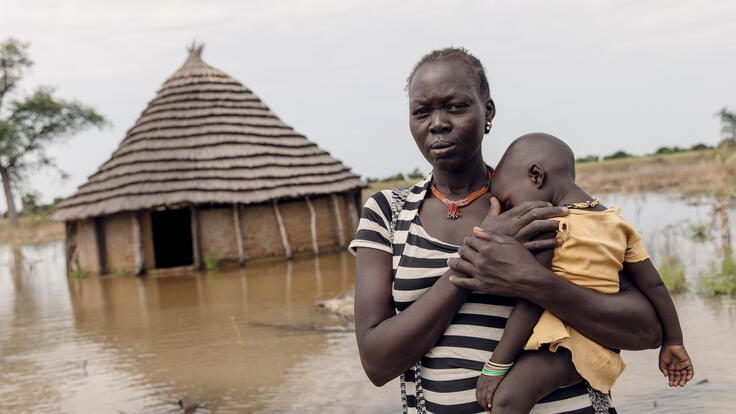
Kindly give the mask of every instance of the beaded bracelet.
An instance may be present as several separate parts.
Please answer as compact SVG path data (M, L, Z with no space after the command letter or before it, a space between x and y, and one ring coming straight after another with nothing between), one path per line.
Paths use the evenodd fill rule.
M483 375L492 376L501 376L507 374L513 364L514 363L502 364L495 363L488 360L484 365L481 372Z

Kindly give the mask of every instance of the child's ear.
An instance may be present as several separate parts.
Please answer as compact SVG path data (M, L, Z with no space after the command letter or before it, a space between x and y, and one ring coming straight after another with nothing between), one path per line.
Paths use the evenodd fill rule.
M528 169L528 177L535 187L540 188L543 186L546 176L544 169L540 165L536 164L531 164Z

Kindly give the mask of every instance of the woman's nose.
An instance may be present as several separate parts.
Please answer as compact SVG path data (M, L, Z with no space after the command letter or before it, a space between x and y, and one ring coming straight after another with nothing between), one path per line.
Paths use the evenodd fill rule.
M451 131L451 126L442 111L435 111L432 116L430 122L429 128L429 132L433 134L439 134Z

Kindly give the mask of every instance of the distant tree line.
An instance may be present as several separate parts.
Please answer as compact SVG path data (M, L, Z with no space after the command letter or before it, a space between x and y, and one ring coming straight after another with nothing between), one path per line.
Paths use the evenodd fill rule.
M720 148L727 145L736 147L736 113L730 111L725 106L715 115L720 117L722 128L722 139L716 147ZM698 143L688 148L683 148L676 146L669 147L665 146L658 148L654 153L646 155L664 155L687 151L697 151L713 149L716 148L703 143ZM595 162L605 160L627 158L637 157L625 151L621 150L602 157L595 155L589 155L584 157L576 158L576 163Z
M421 179L425 177L425 175L419 168L415 168L415 169L405 175L404 173L398 172L397 174L382 178L368 177L364 179L368 183L385 182L400 181L413 180L417 180Z

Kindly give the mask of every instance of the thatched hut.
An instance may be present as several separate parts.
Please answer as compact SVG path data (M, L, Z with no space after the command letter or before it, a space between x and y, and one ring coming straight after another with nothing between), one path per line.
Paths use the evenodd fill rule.
M142 274L148 269L182 266L203 267L203 259L244 263L247 259L274 256L290 257L299 252L315 253L343 246L357 225L360 193L365 184L350 169L279 119L253 92L229 76L205 63L201 58L202 47L192 45L187 61L162 86L113 154L75 193L60 204L53 218L66 223L66 255L69 268L102 274L121 271Z

